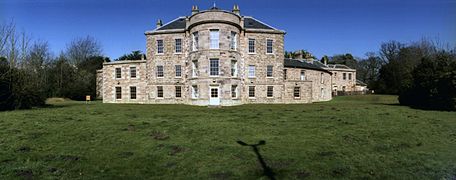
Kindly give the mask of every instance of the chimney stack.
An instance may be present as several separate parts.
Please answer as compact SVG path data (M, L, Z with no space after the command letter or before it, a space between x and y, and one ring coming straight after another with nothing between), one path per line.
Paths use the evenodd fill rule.
M235 14L240 15L240 10L238 5L234 5L233 8L232 12Z
M160 28L162 25L162 20L160 19L159 18L156 24L156 28Z
M192 10L191 11L192 15L198 13L199 12L198 7L199 6L194 5L193 7L192 5Z

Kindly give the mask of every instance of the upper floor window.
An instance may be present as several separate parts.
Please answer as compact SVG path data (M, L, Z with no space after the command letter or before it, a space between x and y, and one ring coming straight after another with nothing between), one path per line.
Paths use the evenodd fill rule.
M283 77L285 81L287 78L287 69L284 69L283 72Z
M177 77L181 77L182 75L182 70L181 65L175 65L175 76Z
M324 83L324 79L323 76L324 78L324 73L321 73L320 77L321 81L321 83Z
M194 32L192 35L192 51L197 51L199 47L199 36L198 32Z
M219 74L219 59L210 59L210 76L218 76Z
M248 70L248 77L255 77L255 66L253 65L249 65Z
M248 52L251 53L255 53L255 39L249 38L248 41Z
M192 64L192 77L197 77L198 75L198 62L197 61L193 61Z
M219 49L219 30L213 29L211 30L210 31L210 49Z
M175 39L175 53L182 53L182 39Z
M130 89L130 99L136 99L136 86L131 86Z
M352 74L350 72L348 75L348 80L351 80L352 78Z
M158 65L160 66L157 66L157 77L164 77L164 69L162 65Z
M300 80L302 81L306 80L305 75L305 70L301 70L300 73Z
M266 47L267 51L268 54L272 54L273 52L273 40L271 39L267 39Z
M231 63L231 75L232 77L236 77L237 75L237 61L236 60L232 60Z
M272 65L268 65L267 68L267 77L272 77L273 75L273 66Z
M115 68L115 72L116 76L114 77L118 78L121 78L121 68Z
M130 78L136 78L136 67L130 67Z
M231 32L230 41L230 50L236 50L237 48L237 33L235 32Z
M346 73L343 73L343 80L346 80Z
M164 53L164 47L163 40L157 40L157 53L160 54Z

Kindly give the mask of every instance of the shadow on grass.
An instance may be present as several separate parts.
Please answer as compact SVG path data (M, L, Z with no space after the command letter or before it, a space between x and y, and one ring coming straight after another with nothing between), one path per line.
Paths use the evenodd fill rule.
M262 156L259 152L258 146L264 145L267 143L263 140L262 140L258 142L260 143L254 144L246 144L245 142L241 141L237 141L237 143L243 146L250 146L256 155L263 169L263 175L267 176L269 179L274 180L275 180L275 174L272 170L265 162Z
M431 107L433 106L429 107L425 106L407 105L403 105L399 103L380 103L380 104L389 106L404 107L408 107L416 110L433 111L448 112L452 112L456 111L456 110L446 109L441 109L437 107Z

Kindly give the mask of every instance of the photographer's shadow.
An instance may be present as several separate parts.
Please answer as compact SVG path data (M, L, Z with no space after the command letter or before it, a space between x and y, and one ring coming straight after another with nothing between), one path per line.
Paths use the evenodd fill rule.
M259 152L258 146L265 145L266 143L263 139L256 144L248 144L242 141L237 141L237 143L243 146L248 146L252 147L252 148L258 159L263 169L263 175L267 176L268 177L272 180L275 180L275 174L270 167L268 167L264 160L262 156Z

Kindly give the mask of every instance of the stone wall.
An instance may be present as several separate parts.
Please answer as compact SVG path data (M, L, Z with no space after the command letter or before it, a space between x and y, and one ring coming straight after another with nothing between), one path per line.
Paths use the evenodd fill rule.
M103 103L146 103L148 99L146 85L146 74L147 70L145 61L140 60L138 61L120 61L112 63L104 63L103 68ZM130 99L130 87L135 85L137 93L137 99ZM115 87L121 87L122 91L122 99L116 99L115 94ZM136 67L137 77L135 78L130 78L130 67ZM121 78L115 78L115 68L121 68Z
M356 70L352 69L334 69L334 68L330 70L332 73L332 91L356 91ZM346 79L343 79L343 74L345 73L346 75ZM349 78L349 74L351 74L351 81Z

